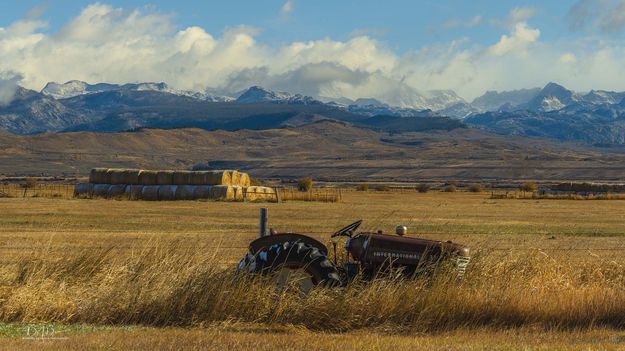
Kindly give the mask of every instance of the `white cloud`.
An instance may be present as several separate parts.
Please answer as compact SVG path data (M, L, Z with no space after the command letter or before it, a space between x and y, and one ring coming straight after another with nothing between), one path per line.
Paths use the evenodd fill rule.
M625 90L621 77L625 76L625 46L617 42L564 42L548 44L540 41L540 31L524 22L517 22L497 42L484 46L477 45L466 38L417 49L401 54L392 51L381 42L366 35L357 35L344 41L327 39L292 43L271 47L257 41L258 29L244 26L228 28L219 36L196 26L177 30L171 19L158 13L121 9L97 3L86 8L56 33L42 33L46 23L32 19L25 19L0 29L0 69L21 75L20 85L39 90L49 81L64 82L73 79L95 82L124 83L142 81L164 81L177 88L184 89L235 92L256 84L276 89L319 96L372 97L403 106L418 106L420 100L416 93L434 89L453 89L468 100L488 90L500 90L539 86L551 81L557 81L576 90L603 89ZM526 19L529 12L512 10L510 18Z
M294 9L294 4L293 0L287 0L283 5L281 8L281 11L284 16L288 16Z
M8 105L13 99L18 88L18 84L22 77L11 72L0 73L0 107Z
M511 53L519 53L524 52L530 44L536 42L540 35L540 30L531 28L528 27L526 23L522 22L516 24L513 32L509 35L502 35L498 43L492 46L488 49L489 53L499 56Z

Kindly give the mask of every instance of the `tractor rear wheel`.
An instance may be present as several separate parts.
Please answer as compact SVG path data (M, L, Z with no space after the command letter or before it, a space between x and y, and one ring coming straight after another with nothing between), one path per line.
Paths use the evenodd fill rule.
M298 286L300 291L307 294L313 286L335 287L341 285L341 280L337 269L324 253L317 248L299 241L289 241L272 245L254 254L250 252L241 260L237 270L251 273L270 274L276 277L278 287L282 289L293 283Z

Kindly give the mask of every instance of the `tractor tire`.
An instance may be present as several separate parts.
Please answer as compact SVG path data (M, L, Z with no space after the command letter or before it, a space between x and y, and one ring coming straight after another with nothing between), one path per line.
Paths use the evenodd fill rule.
M273 245L254 254L250 252L241 260L238 266L239 271L251 273L257 273L265 275L273 273L285 268L297 270L304 270L310 277L313 284L317 286L332 287L340 286L342 282L338 270L328 257L317 248L299 241L289 241L282 243Z

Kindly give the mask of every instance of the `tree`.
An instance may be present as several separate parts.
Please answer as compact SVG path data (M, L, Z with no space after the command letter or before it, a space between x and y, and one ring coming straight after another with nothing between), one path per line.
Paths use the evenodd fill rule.
M537 189L538 188L536 183L531 181L530 182L526 182L524 183L520 186L520 190L526 192L535 192Z
M312 190L313 186L313 181L311 177L306 177L304 178L303 178L298 181L298 190L307 192Z

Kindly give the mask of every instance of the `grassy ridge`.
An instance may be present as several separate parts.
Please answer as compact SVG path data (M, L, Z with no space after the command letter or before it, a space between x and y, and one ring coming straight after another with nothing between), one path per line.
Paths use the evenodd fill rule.
M443 270L427 280L406 281L391 277L370 283L357 282L343 289L317 289L308 297L275 291L266 279L237 275L233 270L221 268L217 256L201 247L191 248L177 240L156 242L148 248L137 247L131 255L119 256L113 247L85 250L51 260L44 249L34 256L2 269L3 288L0 293L0 322L29 323L39 322L69 324L80 323L112 325L191 326L227 321L254 322L300 326L314 330L341 332L384 325L400 330L419 332L437 332L470 328L536 327L550 329L588 329L600 327L625 328L625 266L616 262L590 262L584 265L570 265L539 252L494 259L481 253L475 257L465 278L461 282Z

